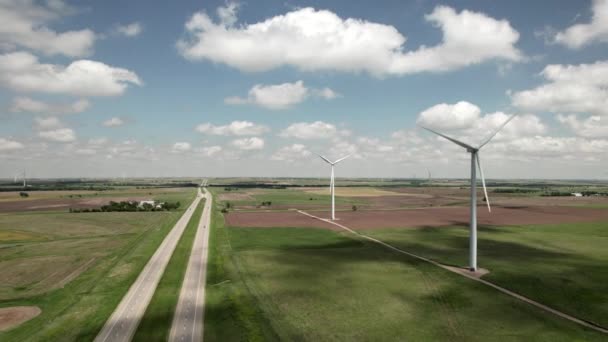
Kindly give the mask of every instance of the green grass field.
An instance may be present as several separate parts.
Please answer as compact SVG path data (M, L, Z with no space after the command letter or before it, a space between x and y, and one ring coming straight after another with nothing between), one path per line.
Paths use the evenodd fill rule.
M204 200L199 203L182 236L179 241L177 246L157 287L153 297L143 317L133 338L133 341L166 341L169 335L174 314L177 304L192 247L200 220L204 204Z
M87 213L74 214L63 212L28 212L0 214L0 248L0 266L3 280L0 289L0 307L24 305L36 305L42 309L41 315L9 331L0 333L0 341L59 341L92 340L150 257L194 197L194 188L180 190L178 195L171 195L182 200L183 206L175 212Z
M343 233L309 228L285 228L263 229L214 227L213 233L228 235L229 246L222 247L223 266L231 268L235 273L213 279L207 285L208 296L207 304L210 315L205 314L206 339L212 341L239 340L383 340L442 340L473 341L506 340L565 341L581 340L590 341L606 339L602 335L582 328L479 284L431 265L393 252L376 244L357 240Z
M488 269L492 272L483 278L572 315L608 327L608 268L606 264L608 257L608 223L585 223L511 227L480 227L478 234L478 262L480 267ZM403 249L448 264L465 266L468 261L468 229L460 227L445 228L368 230L363 233Z
M347 233L307 228L226 228L218 206L214 209L205 319L205 339L210 341L329 340L439 340L462 341L514 340L557 341L605 341L605 336L554 316L490 288L437 267L397 253ZM567 273L561 277L576 282L583 277L594 278L593 286L584 289L589 293L606 292L605 270L600 270L600 260L606 260L606 230L604 225L589 225L584 231L589 235L583 238L564 229L545 236L546 229L539 227L537 232L529 236L515 229L507 232L481 230L480 246L485 243L485 250L479 254L482 267L503 268L505 272L492 272L488 279L501 283L520 282L519 288L507 287L516 290L536 286L559 286L553 280L534 285L535 273L541 271L541 260L551 269L554 261L569 261L569 272L580 267L590 274L576 278ZM466 230L418 229L387 229L365 232L399 246L458 266L466 263L467 248ZM579 308L599 299L588 311L595 317L605 312L605 295L586 297L580 295L569 300L580 301ZM537 244L541 237L562 241L551 248L547 242L540 250L525 244ZM557 277L567 268L555 268L552 276ZM531 268L522 267L525 260L539 265ZM591 249L574 257L576 249ZM545 294L547 301L554 300L556 295ZM491 254L497 264L489 264ZM485 240L497 239L493 245ZM595 257L593 263L585 259Z
M288 206L309 205L329 205L331 202L331 196L327 194L310 193L299 189L255 189L255 191L250 191L250 199L229 199L231 193L239 193L237 194L247 193L247 190L231 191L225 191L222 189L214 189L214 193L221 194L229 198L221 202L229 202L237 207L242 206L253 206L270 201L274 205ZM336 196L336 205L361 205L367 203L366 198ZM220 195L218 198L224 197ZM268 209L272 209L271 205Z

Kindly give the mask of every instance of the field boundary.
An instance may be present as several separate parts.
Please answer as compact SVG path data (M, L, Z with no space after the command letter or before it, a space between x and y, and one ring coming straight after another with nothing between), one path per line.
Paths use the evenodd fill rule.
M478 282L495 289L507 295L536 307L577 324L608 335L608 329L595 323L578 318L540 303L531 299L483 279L467 271L451 266L445 265L435 261L403 250L382 241L357 232L345 226L334 221L313 215L301 210L297 210L297 212L304 215L336 226L350 233L367 240L374 242L399 253L404 254L417 259L434 265L448 271Z

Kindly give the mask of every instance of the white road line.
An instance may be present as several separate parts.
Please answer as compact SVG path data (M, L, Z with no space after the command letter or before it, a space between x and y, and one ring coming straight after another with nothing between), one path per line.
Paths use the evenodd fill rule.
M167 235L123 298L95 339L96 342L105 342L112 335L111 341L122 341L127 342L131 340L162 276L165 268L193 212L191 209L197 206L201 198L200 190L190 206Z
M317 219L339 227L351 233L373 242L377 243L397 252L403 254L407 255L432 264L441 268L491 287L505 294L565 319L580 325L608 335L608 329L595 323L580 319L535 301L529 298L519 294L488 281L460 271L453 268L421 256L407 252L382 241L357 232L345 226L333 221L316 216L300 210L297 210L297 212L315 219Z

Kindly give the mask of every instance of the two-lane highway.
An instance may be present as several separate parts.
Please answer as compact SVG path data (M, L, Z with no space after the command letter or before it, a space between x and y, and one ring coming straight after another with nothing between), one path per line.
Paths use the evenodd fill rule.
M202 197L200 188L195 199L163 241L130 288L102 329L96 337L95 342L122 341L126 342L131 340L141 320L179 240Z
M206 202L203 211L189 260L179 299L171 329L169 341L176 342L187 342L202 341L203 331L203 320L205 296L206 273L208 249L209 231L212 201L212 195L205 189Z

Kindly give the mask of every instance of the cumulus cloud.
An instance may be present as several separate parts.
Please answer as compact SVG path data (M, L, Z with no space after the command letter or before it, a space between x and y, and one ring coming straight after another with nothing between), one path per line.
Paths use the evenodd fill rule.
M17 141L9 139L4 138L0 138L0 151L4 152L18 150L25 148L23 144Z
M196 130L201 133L213 135L230 136L251 136L260 135L265 133L269 131L268 127L263 125L259 125L248 121L234 121L229 124L218 126L208 123L201 124L196 127Z
M53 0L40 3L32 0L24 0L20 1L0 1L0 45L14 49L18 47L35 50L48 55L55 55L60 54L71 57L87 56L91 53L96 37L95 33L89 29L73 30L62 32L57 32L49 28L48 24L75 12L72 8L60 0Z
M116 28L116 32L121 35L128 37L135 37L139 35L143 30L143 26L139 22L135 22L127 25L117 25Z
M455 104L448 104L444 103L435 105L427 109L420 113L417 122L420 125L442 130L460 129L470 127L475 121L479 119L481 112L480 108L475 105L465 101L461 101Z
M36 129L41 130L45 130L62 127L62 123L60 121L57 117L35 117L34 122Z
M187 142L176 142L172 147L171 153L181 153L186 152L191 150L192 148L191 144Z
M289 66L305 71L327 70L347 72L366 72L377 76L410 74L420 72L437 72L453 70L494 59L517 61L522 60L522 53L514 46L519 38L519 33L511 27L507 20L497 20L482 13L465 10L460 12L446 6L438 6L424 18L433 25L441 29L443 37L442 42L432 47L422 46L415 50L405 51L406 38L393 26L352 18L343 19L331 11L302 8L252 24L236 25L236 6L218 10L220 20L216 23L204 12L196 12L185 24L186 37L177 42L178 51L189 60L208 60L218 63L223 63L243 71L258 72Z
M253 104L273 110L282 110L290 108L294 105L302 102L311 95L319 97L328 100L336 98L339 95L330 88L316 89L308 89L301 80L293 83L286 83L274 85L255 84L250 90L246 98L235 96L225 98L225 103L234 105L245 104Z
M294 144L287 146L283 147L276 151L271 157L272 160L283 161L291 162L310 157L312 154L306 147L305 145L299 144Z
M90 103L85 99L80 99L71 103L51 103L40 101L27 97L18 97L13 99L12 107L9 109L13 112L24 112L42 114L49 114L53 115L58 114L71 114L83 112L90 107Z
M575 115L558 115L558 121L567 126L579 136L590 138L595 138L608 137L608 118L605 117L603 121L601 116L591 116L583 120L579 120L579 118Z
M47 130L38 132L38 135L42 138L49 141L65 143L72 142L76 140L75 134L73 130L69 128L57 128L59 129Z
M511 94L512 104L523 109L533 111L545 111L557 113L586 113L596 115L608 115L608 61L598 61L592 64L568 65L547 65L540 74L549 82L533 89L516 92Z
M0 55L0 84L17 91L38 92L58 94L65 94L79 96L111 96L120 95L124 93L129 84L139 85L143 84L135 73L126 69L113 67L100 62L88 60L77 60L67 66L48 64L41 64L35 56L26 52L14 52Z
M592 10L593 14L590 22L583 24L576 24L554 35L554 40L558 43L566 46L571 49L578 49L594 42L600 42L604 43L608 42L608 0L593 0Z
M212 157L216 155L222 151L223 150L221 146L216 145L214 146L203 147L196 150L198 152L207 157Z
M324 99L325 99L329 100L337 98L342 96L341 95L333 90L327 87L320 89L318 89L314 91L316 95Z
M461 101L455 104L441 104L433 106L421 112L417 120L419 124L429 128L441 131L451 131L466 142L472 144L483 141L488 136L506 122L511 115L501 112L489 113L482 115L479 107L471 103L465 101ZM532 136L546 133L546 127L537 116L528 114L516 116L509 124L502 129L495 139L497 140L508 138L512 139L524 136Z
M103 126L108 127L117 127L122 126L125 124L124 120L118 117L113 117L103 122Z
M258 84L253 86L249 92L247 98L235 97L229 97L224 100L228 104L244 104L249 103L258 105L273 110L279 110L286 109L305 100L308 94L308 90L304 85L302 81L298 81L294 83L286 83L275 85L268 85Z
M286 138L295 138L308 140L317 139L327 139L336 137L349 135L349 132L345 130L339 130L335 125L321 121L310 122L312 123L302 122L292 124L279 133L279 136Z
M260 150L264 148L265 143L263 139L256 137L253 137L249 138L237 139L232 141L232 145L238 149L247 151L252 150Z

